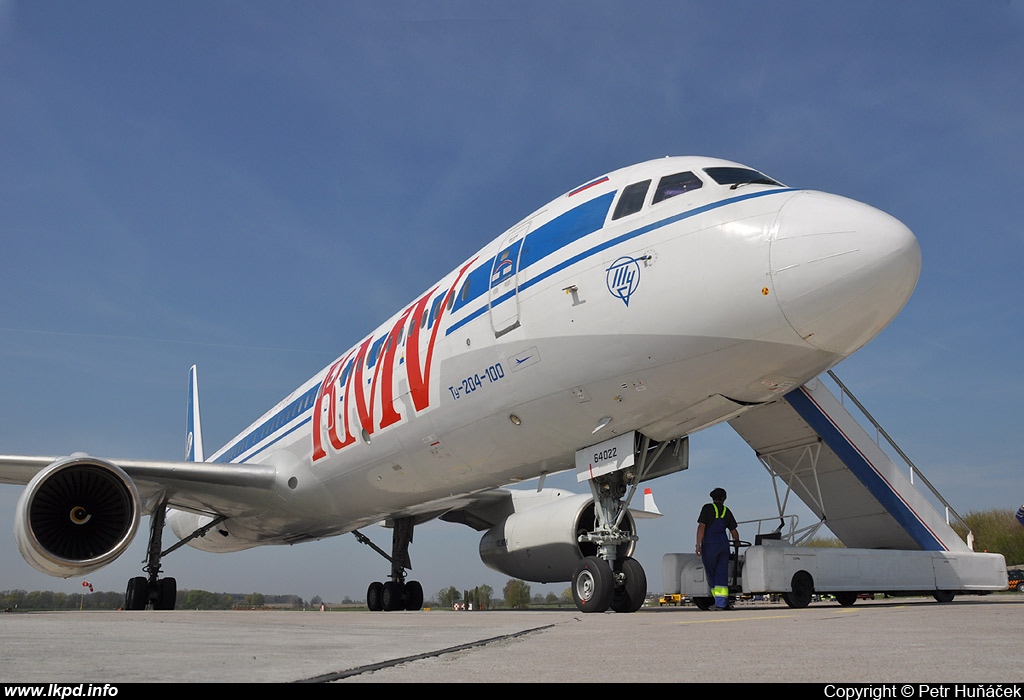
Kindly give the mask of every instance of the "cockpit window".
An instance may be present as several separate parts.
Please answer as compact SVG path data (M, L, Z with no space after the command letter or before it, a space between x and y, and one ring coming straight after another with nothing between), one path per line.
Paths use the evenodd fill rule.
M613 215L613 220L618 219L636 212L640 210L643 206L651 180L646 180L627 186L623 191Z
M703 183L694 173L688 171L663 177L660 181L654 195L653 203L657 203L683 193L700 188Z
M703 170L720 185L732 185L733 189L744 184L761 184L777 186L782 186L782 184L757 171L751 169L738 167L710 167Z

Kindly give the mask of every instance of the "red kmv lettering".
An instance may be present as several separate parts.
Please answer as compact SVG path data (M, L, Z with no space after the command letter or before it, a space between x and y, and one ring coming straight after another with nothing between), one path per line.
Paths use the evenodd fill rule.
M437 288L432 289L405 310L386 335L370 379L366 378L366 356L375 339L371 336L329 367L319 388L313 411L312 432L314 462L327 456L324 433L333 450L338 451L356 442L349 422L354 410L360 426L368 435L402 421L402 416L396 408L395 381L395 368L401 330L409 323L404 367L414 409L417 414L430 406L430 379L434 348L443 317L460 281L475 259L463 267L441 301L438 313L426 342L425 352L420 352L422 321ZM375 422L376 404L379 397L381 408L379 421ZM343 385L344 390L340 414L338 394Z
M343 365L351 356L351 352L347 356L335 362L328 370L319 389L314 407L313 422L313 461L323 458L327 454L323 446L323 421L326 405L327 430L330 441L335 450L339 450L355 440L350 435L346 435L347 440L343 440L338 433L338 420L337 405L338 379L341 374Z

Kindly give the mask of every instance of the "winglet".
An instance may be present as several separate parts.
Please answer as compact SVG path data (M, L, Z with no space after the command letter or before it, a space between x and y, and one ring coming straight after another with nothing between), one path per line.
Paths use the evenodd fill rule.
M652 489L648 487L644 491L644 509L645 511L653 514L662 515L655 502Z
M197 378L197 369L194 364L189 371L189 395L187 408L186 429L185 457L187 461L204 462L204 455L202 437Z
M644 491L644 505L642 510L634 508L630 508L630 512L634 518L640 519L661 517L663 515L658 508L654 500L652 488L647 487Z

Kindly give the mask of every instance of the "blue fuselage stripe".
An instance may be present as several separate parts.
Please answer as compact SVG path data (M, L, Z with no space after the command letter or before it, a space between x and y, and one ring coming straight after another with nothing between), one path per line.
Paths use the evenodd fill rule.
M259 426L233 444L230 448L226 449L212 461L225 463L234 461L244 453L252 449L275 433L300 417L312 408L319 390L319 385L315 385L291 402ZM311 416L307 416L304 420L298 423L265 445L259 450L247 456L252 457L283 438L311 420Z
M615 192L600 196L573 209L528 234L522 254L524 262L519 266L521 270L558 252L571 243L602 228ZM619 244L669 225L738 202L797 190L790 188L777 188L729 198L692 209L627 232L610 240L605 241L539 272L518 286L521 292L569 267ZM447 328L445 335L449 335L486 312L491 305L496 305L511 298L516 292L512 290L495 299L489 304L484 304ZM489 289L489 285L479 284L474 287L471 281L470 288L475 290L459 305L464 306L482 295ZM492 258L469 274L481 271L489 275L494 259ZM595 214L599 211L603 211L599 218ZM570 231L576 234L571 236L565 234ZM585 223L581 226L576 217Z
M575 241L602 229L616 192L609 192L584 202L527 234L520 256L519 267L520 273L554 255ZM738 202L781 193L796 191L790 188L777 188L730 198L692 209L627 232L544 269L519 285L519 290L527 289L561 271L607 249L660 228L697 215ZM311 409L319 389L317 384L252 431L241 438L213 460L217 462L231 462L258 445L290 422ZM455 298L453 314L488 293L494 261L493 256L468 273L466 282L469 292L465 298ZM445 336L449 335L487 312L491 305L496 305L511 298L517 292L513 289L490 302L486 302L446 329ZM309 417L248 456L252 457L310 421ZM380 338L374 348L375 355L384 338Z

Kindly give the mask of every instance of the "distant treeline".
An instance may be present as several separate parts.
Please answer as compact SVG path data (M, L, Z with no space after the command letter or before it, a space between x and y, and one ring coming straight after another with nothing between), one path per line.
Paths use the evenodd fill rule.
M1008 566L1024 564L1024 530L1015 518L1015 509L1007 508L996 508L987 510L967 513L963 519L974 535L974 551L999 553L1004 555ZM956 527L957 531L965 537L962 528Z
M62 610L116 610L124 606L124 592L104 591L73 593L16 590L0 591L0 611ZM265 607L288 608L302 608L306 606L302 598L296 595L274 595L255 593L246 594L230 593L213 593L201 590L178 590L176 609L227 610L238 608L260 608Z
M967 539L967 527L973 535L973 549L977 552L1001 553L1010 567L1024 564L1024 530L1016 520L1014 508L995 508L982 511L967 512L962 518L966 526L956 523L953 528L962 538ZM843 547L842 542L835 538L816 538L807 542L808 547Z
M80 609L101 610L112 610L122 607L124 603L124 592L98 592L70 593L47 591L28 591L16 589L0 592L0 610L7 611L51 610L76 610Z

